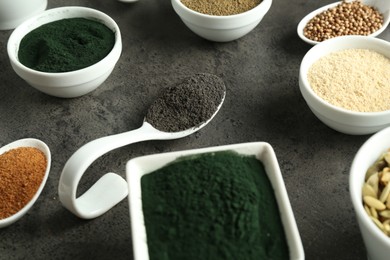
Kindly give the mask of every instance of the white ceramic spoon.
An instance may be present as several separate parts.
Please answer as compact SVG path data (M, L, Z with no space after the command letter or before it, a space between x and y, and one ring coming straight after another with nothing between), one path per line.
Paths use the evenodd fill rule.
M91 219L99 216L103 214L118 203L128 195L128 184L122 177L114 173L107 173L100 178L91 188L78 198L76 198L77 187L82 176L87 169L97 158L110 151L129 144L149 140L166 140L182 138L196 132L208 124L217 113L222 105L225 97L225 91L223 97L213 115L206 121L200 125L180 132L163 132L156 129L150 124L144 120L143 125L138 129L123 133L100 138L90 142L84 145L71 156L65 165L60 178L59 185L59 198L62 204L69 210L80 218Z
M376 37L386 29L390 21L390 0L363 0L362 3L366 5L371 6L375 8L383 15L384 21L382 27L378 30L367 36L370 37ZM300 38L304 41L312 45L319 43L320 42L309 39L305 36L303 32L304 28L309 21L314 17L330 8L335 7L343 1L339 1L325 6L318 9L310 13L303 18L300 22L297 27L297 33Z

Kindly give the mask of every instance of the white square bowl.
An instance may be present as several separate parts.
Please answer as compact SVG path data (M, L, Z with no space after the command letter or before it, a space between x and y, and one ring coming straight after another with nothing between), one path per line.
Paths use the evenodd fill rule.
M304 259L304 254L303 247L291 206L280 169L273 149L270 144L263 142L254 142L250 143L244 143L181 151L164 153L144 156L132 159L127 163L126 170L126 175L129 187L129 203L131 222L134 260L145 260L149 259L147 240L142 207L141 182L141 177L146 174L150 173L164 166L180 157L204 153L223 151L234 151L242 155L254 155L264 166L267 175L273 187L285 233L290 255L290 259L299 260Z

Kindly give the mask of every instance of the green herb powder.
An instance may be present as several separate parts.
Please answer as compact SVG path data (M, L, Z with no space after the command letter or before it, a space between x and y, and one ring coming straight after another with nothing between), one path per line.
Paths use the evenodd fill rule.
M18 56L21 63L28 67L39 71L48 72L65 72L77 70L87 67L96 63L109 54L113 47L115 42L115 33L103 24L99 22L83 18L69 18L48 23L41 26L27 34L22 40L19 47Z
M150 259L166 260L171 259L224 259L243 259L247 260L254 259L289 259L289 252L274 192L262 163L252 156L243 156L233 152L216 152L181 158L154 172L144 175L141 180L144 218L145 222Z

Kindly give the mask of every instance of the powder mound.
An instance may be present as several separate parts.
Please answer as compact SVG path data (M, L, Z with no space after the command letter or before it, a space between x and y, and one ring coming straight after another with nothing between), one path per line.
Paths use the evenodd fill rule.
M377 112L390 110L390 93L389 89L390 83L390 59L383 55L374 51L367 49L347 49L334 52L322 57L311 65L308 72L308 80L311 87L318 96L330 104L353 111L362 112Z
M20 147L18 148L12 149L0 155L0 219L6 218L16 213L24 207L33 197L37 191L43 180L47 165L47 160L43 152L36 148L32 147Z
M226 89L222 79L215 75L204 73L199 73L187 78L175 85L166 88L158 99L152 104L147 113L146 117L146 121L159 130L166 132L177 132L196 127L210 119L217 109L224 97Z
M82 69L97 63L109 54L115 43L115 33L105 25L99 22L83 18L69 18L48 23L41 26L27 34L21 41L18 53L18 57L21 63L26 66L35 70L52 73L67 72Z
M142 203L149 255L150 260L160 259L173 260L173 259L252 260L264 259L281 260L289 259L289 251L286 238L273 188L267 175L263 164L253 156L244 156L231 151L207 153L180 158L151 173L143 175L141 179Z

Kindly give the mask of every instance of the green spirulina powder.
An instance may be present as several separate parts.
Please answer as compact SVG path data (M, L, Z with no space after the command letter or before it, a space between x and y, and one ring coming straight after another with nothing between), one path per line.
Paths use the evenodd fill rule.
M141 179L144 218L145 222L150 260L196 259L209 260L266 259L289 259L289 252L274 192L262 163L252 156L244 156L230 151L226 152L208 153L195 156L181 158L154 172L144 175Z
M110 53L115 43L115 33L103 24L99 22L83 18L69 18L48 23L41 26L27 34L21 41L19 48L18 55L19 61L26 66L33 69L44 72L67 72L85 68L98 62Z

